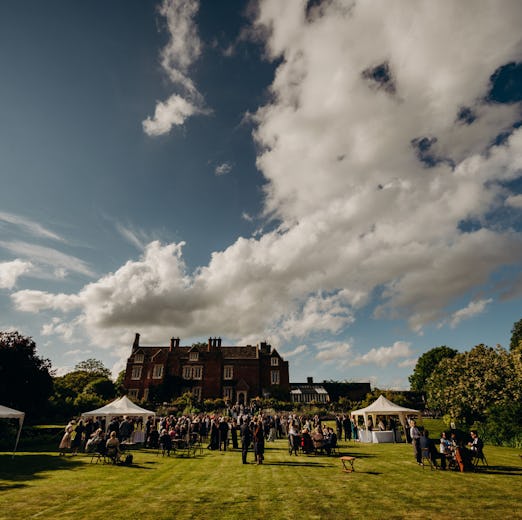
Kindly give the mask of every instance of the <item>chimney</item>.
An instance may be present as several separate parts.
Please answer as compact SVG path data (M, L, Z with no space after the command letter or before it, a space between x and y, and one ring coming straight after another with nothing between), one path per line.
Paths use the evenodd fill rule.
M140 334L139 333L135 333L135 337L133 345L133 349L135 349L139 347Z
M313 384L313 377L307 377L307 384Z
M220 347L221 347L221 345L222 341L220 337L217 339L217 346Z
M212 341L213 341L211 337L209 337L208 342L208 350L210 353L212 346Z
M176 340L173 336L170 340L170 343L169 352L172 352L175 346Z
M178 337L177 336L175 346L178 347L180 346L180 338Z

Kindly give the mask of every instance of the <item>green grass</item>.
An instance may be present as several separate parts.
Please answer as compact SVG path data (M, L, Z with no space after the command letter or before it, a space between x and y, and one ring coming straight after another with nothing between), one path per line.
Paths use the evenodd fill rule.
M112 519L190 519L194 518L245 519L375 519L439 519L522 518L521 503L522 460L518 450L487 446L485 451L490 467L474 473L432 471L414 464L411 446L404 444L375 444L341 443L340 453L356 456L355 473L343 473L338 456L289 456L286 439L267 444L264 465L241 465L241 451L213 452L206 450L195 458L162 457L154 451L138 450L133 452L135 463L132 467L92 464L88 455L60 457L52 452L20 452L12 459L10 453L0 453L0 519L70 519L87 520L108 517Z

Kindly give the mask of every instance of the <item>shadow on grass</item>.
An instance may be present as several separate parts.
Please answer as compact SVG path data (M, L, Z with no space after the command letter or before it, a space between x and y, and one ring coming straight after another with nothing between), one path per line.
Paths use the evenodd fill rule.
M270 466L284 466L307 467L329 467L332 465L318 462L314 462L304 461L303 462L297 461L275 461L273 462L263 462L262 466L263 465ZM251 463L254 464L256 463Z
M38 474L44 471L49 471L67 469L77 467L83 464L81 461L48 454L28 454L26 455L18 454L13 458L11 454L0 455L0 480L21 481L46 478ZM0 487L0 491L4 491L12 488L12 486L8 485Z
M522 476L522 467L518 466L493 466L480 466L476 469L476 473L480 473L498 475Z

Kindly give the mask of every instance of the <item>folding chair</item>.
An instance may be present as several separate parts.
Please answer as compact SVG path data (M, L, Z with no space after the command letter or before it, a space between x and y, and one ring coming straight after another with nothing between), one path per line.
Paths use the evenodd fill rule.
M472 464L474 469L476 470L480 464L487 467L488 463L486 458L482 450L481 450L474 453L473 452L472 460Z

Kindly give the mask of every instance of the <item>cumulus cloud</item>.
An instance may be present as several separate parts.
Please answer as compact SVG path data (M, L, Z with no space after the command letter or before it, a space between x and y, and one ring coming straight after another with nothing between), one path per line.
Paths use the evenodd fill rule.
M479 314L482 314L487 306L494 301L490 298L486 299L483 299L470 302L466 307L458 310L451 315L450 326L453 328L457 326L462 320L469 319Z
M304 345L299 345L291 351L281 352L280 353L285 359L290 358L302 353L306 352L308 349L307 345L302 344Z
M12 261L6 262L0 262L0 288L8 289L12 289L16 284L18 278L32 269L33 265L29 262L17 259Z
M504 204L517 205L517 195L509 191L510 182L520 178L522 167L522 129L513 126L520 116L520 104L492 102L489 98L492 74L508 62L522 61L519 28L522 24L520 2L477 1L472 4L449 1L384 2L368 0L351 3L335 0L307 9L307 2L270 0L260 3L253 26L265 43L267 56L278 63L268 102L253 114L258 167L266 179L263 215L280 226L250 238L240 238L224 250L213 253L209 264L187 273L181 244L148 243L141 257L81 289L69 302L63 295L16 292L13 299L21 309L76 307L90 336L101 345L123 339L137 329L153 341L162 341L174 334L189 337L215 333L234 338L257 334L286 339L322 332L336 335L352 323L361 308L376 304L374 317L407 319L411 328L420 332L426 324L449 319L451 303L502 277L501 267L512 264L520 271L521 235L502 219ZM165 71L182 92L173 104L174 124L190 114L179 113L180 98L197 107L203 106L187 73L200 51L193 32L194 3L177 1L162 4L172 38L161 57ZM413 356L407 343L399 342L359 355L356 362L384 364ZM350 352L349 344L341 343L317 351L318 360L341 359ZM160 133L168 132L171 116L153 119ZM184 23L177 33L167 14L174 13L173 23ZM508 133L500 145L497 136Z
M341 342L331 341L329 342L322 342L317 345L318 352L315 357L318 361L333 362L339 362L344 365L348 360L351 353L352 347L348 342Z
M391 347L384 346L377 348L373 348L365 354L356 357L351 361L352 365L371 364L376 364L381 367L384 367L397 360L397 359L404 358L411 356L413 353L410 348L411 344L409 342L397 341Z
M506 204L515 208L522 208L522 194L517 194L519 195L514 195L508 196L506 200Z
M204 107L204 100L189 75L190 68L200 55L201 51L201 43L194 19L199 9L199 2L195 0L164 0L159 9L159 13L165 21L169 36L169 41L161 52L161 65L171 82L182 92L173 94L164 102L158 100L153 117L147 117L142 123L144 131L150 136L157 136L169 133L173 126L182 126L186 119L196 114L209 113Z

